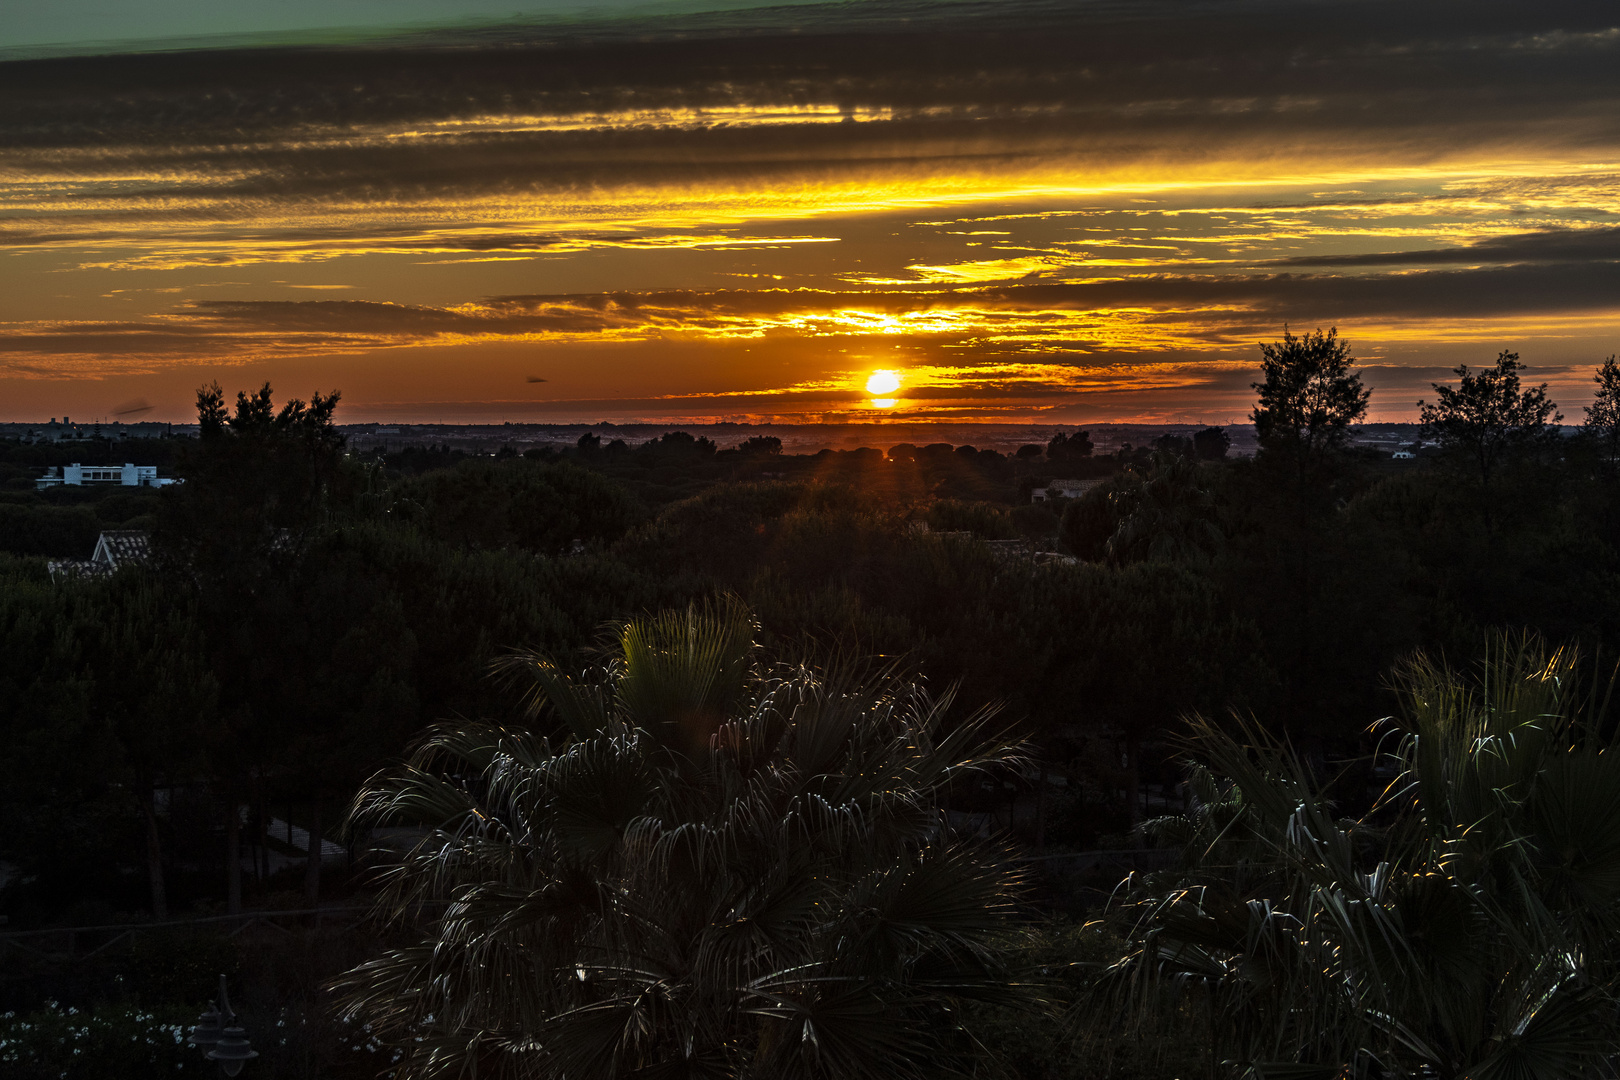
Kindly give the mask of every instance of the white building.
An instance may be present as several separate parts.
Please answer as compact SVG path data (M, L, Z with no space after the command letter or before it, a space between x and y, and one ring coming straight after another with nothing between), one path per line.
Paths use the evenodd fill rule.
M78 463L50 468L44 476L36 480L36 488L42 490L57 486L112 485L147 487L159 487L171 485L178 482L174 479L158 478L157 466L140 466L130 463L119 466L85 466Z

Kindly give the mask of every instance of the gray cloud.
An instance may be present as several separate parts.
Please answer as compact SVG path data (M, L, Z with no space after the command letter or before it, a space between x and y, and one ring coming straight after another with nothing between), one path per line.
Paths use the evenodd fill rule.
M1173 159L1223 145L1348 160L1384 153L1417 162L1471 147L1620 144L1620 45L1611 8L1576 0L1432 2L1066 4L1029 1L988 5L849 4L644 25L638 38L589 26L575 33L485 32L384 48L267 49L21 61L0 64L0 141L11 175L68 175L81 185L144 173L147 183L108 184L95 194L109 205L155 200L394 200L566 190L604 184L764 183L775 179L954 163L1003 168L1034 157L1085 160ZM734 118L723 110L835 105L862 123L763 125ZM441 130L430 125L487 115L578 118L571 130ZM711 110L709 119L667 120L691 110Z
M1620 226L1586 229L1562 229L1523 233L1478 241L1460 247L1376 253L1326 254L1275 260L1269 265L1307 267L1348 267L1363 266L1561 262L1620 260Z

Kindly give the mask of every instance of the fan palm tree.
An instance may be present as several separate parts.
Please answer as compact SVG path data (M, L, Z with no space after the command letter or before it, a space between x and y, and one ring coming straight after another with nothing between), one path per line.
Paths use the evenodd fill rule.
M952 837L934 807L939 789L963 772L1003 767L1017 749L990 729L986 712L947 727L949 695L937 700L893 671L824 673L805 666L764 667L755 655L752 617L734 603L623 623L606 661L572 676L543 655L516 655L504 666L528 685L523 725L448 724L431 731L401 769L377 776L359 793L352 816L356 826L414 825L421 840L386 863L377 919L408 942L351 971L340 983L348 1014L399 1048L401 1076L732 1077L905 1077L954 1071L939 1047L954 1037L953 1001L1032 999L1003 959L1017 934L1017 879L1005 852L987 841Z
M1184 872L1144 883L1121 912L1130 947L1099 983L1100 993L1144 1017L1195 999L1208 1010L1216 1069L1232 1076L1418 1076L1483 1080L1550 1080L1587 1074L1620 1048L1614 1024L1620 944L1620 753L1595 698L1578 696L1578 659L1568 651L1548 653L1536 641L1499 639L1474 680L1420 657L1402 673L1403 716L1389 725L1399 737L1379 756L1395 777L1370 813L1358 820L1338 820L1323 788L1285 747L1245 724L1234 735L1200 720L1193 739L1210 771L1192 815L1153 828L1184 843L1193 856Z

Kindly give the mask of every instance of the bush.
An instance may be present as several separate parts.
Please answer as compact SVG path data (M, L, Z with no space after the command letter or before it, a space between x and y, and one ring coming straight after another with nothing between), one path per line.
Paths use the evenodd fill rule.
M942 499L932 504L928 511L928 524L933 531L940 532L966 531L983 538L993 540L1014 539L1018 534L1005 507L983 502Z

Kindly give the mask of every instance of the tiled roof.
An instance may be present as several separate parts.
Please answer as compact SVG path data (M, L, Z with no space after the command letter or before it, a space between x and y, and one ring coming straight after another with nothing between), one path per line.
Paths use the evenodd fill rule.
M93 561L115 567L126 562L145 560L150 554L150 541L148 532L140 530L115 530L101 532L93 557Z
M110 564L79 560L49 560L47 566L53 580L84 579L108 576L114 571Z

